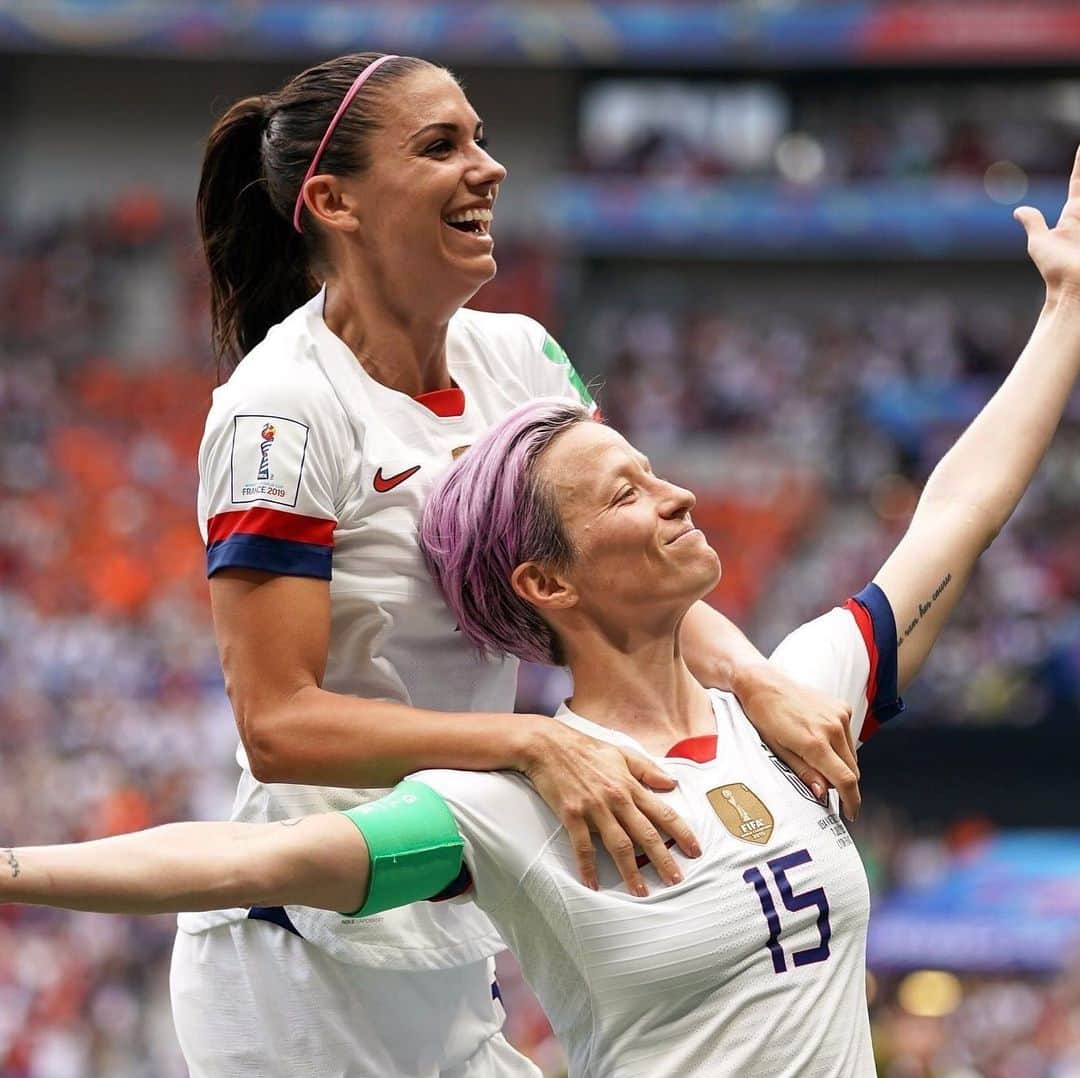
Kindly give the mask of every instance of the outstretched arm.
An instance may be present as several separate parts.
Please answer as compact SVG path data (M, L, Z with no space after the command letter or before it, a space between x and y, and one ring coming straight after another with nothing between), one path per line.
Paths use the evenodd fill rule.
M75 844L0 849L0 902L14 902L96 912L144 914L218 909L256 905L304 905L336 911L353 911L364 902L369 880L369 855L364 836L347 817L335 812L268 824L217 822L175 823L139 832Z
M896 617L899 648L899 681L901 689L917 674L968 580L977 558L991 543L1014 510L1050 444L1080 372L1080 156L1078 152L1067 200L1055 229L1048 229L1039 211L1025 206L1014 214L1027 230L1029 253L1047 284L1046 302L1028 344L1003 384L930 475L908 531L874 580L888 597Z

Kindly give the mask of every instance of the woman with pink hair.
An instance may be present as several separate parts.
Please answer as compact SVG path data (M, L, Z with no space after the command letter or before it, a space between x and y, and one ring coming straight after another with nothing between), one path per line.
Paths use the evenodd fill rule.
M422 771L384 798L349 810L272 823L180 824L79 845L5 850L0 899L93 910L138 912L295 903L361 918L418 900L456 898L484 910L513 949L569 1055L572 1075L873 1075L863 978L868 894L862 867L832 796L820 798L764 746L733 695L703 688L686 664L680 645L681 621L720 578L720 560L692 521L693 494L656 476L644 456L577 404L553 400L522 406L478 441L437 486L422 517L421 547L462 633L479 650L569 665L575 689L558 716L567 726L645 757L677 778L675 790L659 795L701 838L700 857L674 853L673 886L664 887L631 846L599 859L596 879L581 882L569 833L524 777L511 772ZM848 701L853 739L863 741L902 707L898 694L919 670L976 563L1011 514L1050 443L1080 372L1080 160L1059 224L1051 231L1034 209L1017 210L1047 289L1046 304L1028 344L1006 381L932 473L906 535L866 589L786 638L773 660L792 676Z

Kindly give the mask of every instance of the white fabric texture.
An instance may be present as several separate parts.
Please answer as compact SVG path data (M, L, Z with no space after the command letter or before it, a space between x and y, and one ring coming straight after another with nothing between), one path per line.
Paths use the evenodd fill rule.
M417 972L381 971L374 977L340 961L273 924L243 920L194 935L178 933L173 956L170 983L177 1032L192 1078L540 1078L540 1072L506 1043L500 1031L505 1013L492 996L493 961L485 960L455 969Z

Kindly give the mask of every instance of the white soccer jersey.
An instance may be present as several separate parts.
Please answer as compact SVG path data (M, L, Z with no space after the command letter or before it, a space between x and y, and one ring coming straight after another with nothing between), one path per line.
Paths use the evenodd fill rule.
M472 901L487 912L514 952L569 1056L574 1078L765 1076L860 1078L874 1074L865 991L865 940L870 898L862 865L833 799L823 804L761 742L733 695L712 691L717 734L680 742L660 762L680 783L674 792L661 795L688 821L702 845L702 856L691 861L675 851L685 881L667 888L652 873L649 897L631 896L609 858L600 856L600 890L594 893L579 882L568 835L520 775L430 771L412 777L437 789L453 810L463 837ZM852 601L794 632L774 655L779 665L799 679L849 700L856 736L900 709L896 694L896 639L892 613L882 592L872 585ZM561 718L589 734L645 752L634 740L563 710Z
M534 398L555 396L593 403L563 352L538 323L524 317L459 310L448 327L447 360L455 388L414 399L376 382L323 320L323 291L270 332L215 393L200 452L198 514L207 548L209 574L230 566L331 580L331 631L324 689L444 711L513 711L517 662L509 658L481 661L459 632L423 563L416 539L420 511L433 485L456 455L517 406ZM477 908L418 905L359 922L301 906L287 909L300 934L346 962L400 969L444 968L492 955L505 946ZM242 772L232 819L267 821L350 807L386 792L260 783L252 777L241 745L237 753ZM181 916L181 928L192 933L248 914L244 909ZM288 632L287 626L266 625L265 633Z

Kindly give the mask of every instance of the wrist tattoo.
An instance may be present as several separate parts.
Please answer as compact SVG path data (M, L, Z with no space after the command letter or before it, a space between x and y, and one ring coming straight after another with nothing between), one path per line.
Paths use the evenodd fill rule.
M20 874L20 868L18 860L12 848L7 848L2 852L6 855L12 878L17 878Z
M898 650L912 633L921 621L944 592L951 581L952 577L951 573L947 573L936 587L927 601L918 603L918 613L906 626L897 644Z
M293 827L302 822L302 817L298 818L295 818L279 821L282 827Z

